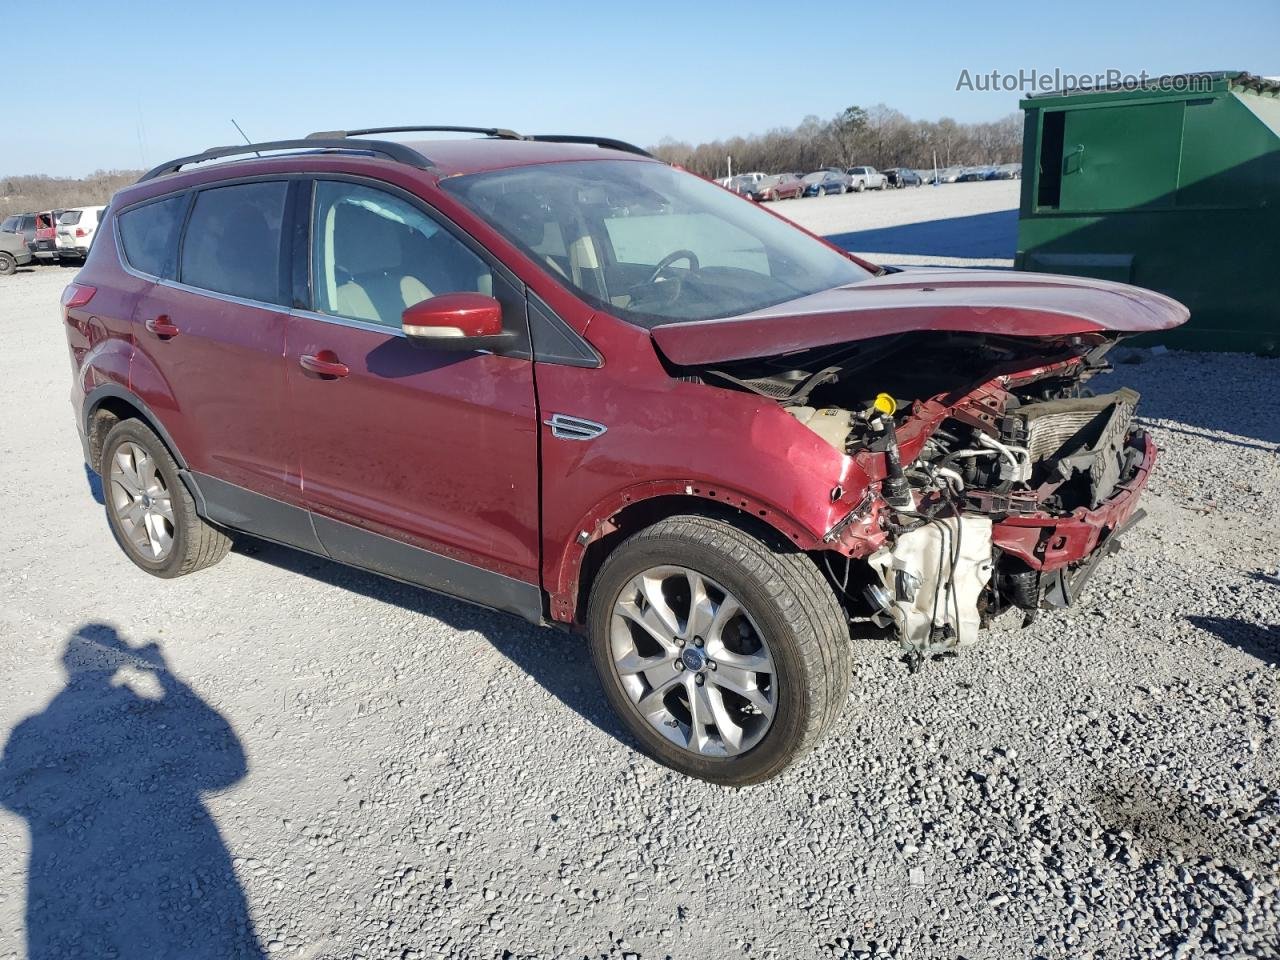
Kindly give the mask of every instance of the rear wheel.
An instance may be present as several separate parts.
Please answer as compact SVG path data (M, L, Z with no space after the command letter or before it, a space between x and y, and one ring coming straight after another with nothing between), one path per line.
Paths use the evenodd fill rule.
M11 275L15 273L17 268L16 258L6 252L0 252L0 275Z
M697 516L679 516L658 523L627 540L605 562L593 587L588 614L592 659L611 703L649 756L687 775L726 785L747 785L775 777L825 735L844 705L850 681L848 634L843 613L828 583L805 554L774 547L727 523Z
M825 197L826 193L825 187L819 186L815 192L815 196L820 198Z
M136 565L157 577L173 578L207 567L222 559L230 549L231 539L199 518L193 498L180 478L178 465L158 436L138 419L121 421L112 428L104 442L101 465L108 523L118 543Z

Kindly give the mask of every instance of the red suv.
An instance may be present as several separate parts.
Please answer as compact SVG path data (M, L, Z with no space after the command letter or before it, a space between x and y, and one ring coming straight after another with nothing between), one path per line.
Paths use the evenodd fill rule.
M1115 283L1014 273L886 270L855 258L752 203L617 141L452 127L481 137L406 143L370 138L396 130L367 130L210 151L161 166L115 196L84 268L62 298L75 377L74 408L89 464L103 475L110 530L137 566L166 578L216 563L240 531L544 623L583 630L607 695L647 753L690 775L737 785L773 777L821 737L844 708L850 676L849 620L872 618L916 660L975 640L979 626L1002 609L1065 605L1130 522L1156 455L1151 439L1130 424L1137 396L1127 389L1096 396L1081 386L1120 336L1181 324L1188 311L1167 297Z

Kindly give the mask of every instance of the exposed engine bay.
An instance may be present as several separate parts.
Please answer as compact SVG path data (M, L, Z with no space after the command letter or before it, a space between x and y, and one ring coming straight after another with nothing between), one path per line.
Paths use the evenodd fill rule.
M708 384L753 392L773 400L823 440L859 463L872 481L858 513L875 517L881 536L861 558L851 549L827 569L849 610L894 631L907 652L920 656L974 643L981 626L1010 606L1023 609L1029 621L1041 607L1066 605L1130 520L1131 504L1114 524L1104 508L1155 454L1144 434L1131 428L1139 394L1126 388L1095 396L1084 384L1107 366L1102 360L1114 337L1033 338L933 332L911 333L683 372Z

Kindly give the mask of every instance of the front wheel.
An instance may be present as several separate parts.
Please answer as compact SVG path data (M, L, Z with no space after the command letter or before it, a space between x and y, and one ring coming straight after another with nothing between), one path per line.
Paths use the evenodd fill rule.
M682 773L716 783L739 786L771 779L812 748L833 724L846 699L850 678L848 633L843 612L830 586L806 554L768 543L728 523L698 516L678 516L660 522L632 536L607 559L593 586L588 613L591 655L609 700L648 755Z
M0 275L11 275L15 273L17 269L16 259L11 255L6 252L0 252Z

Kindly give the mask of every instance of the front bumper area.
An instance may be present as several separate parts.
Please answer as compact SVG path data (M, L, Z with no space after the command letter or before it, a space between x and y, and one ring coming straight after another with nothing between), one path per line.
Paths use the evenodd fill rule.
M1141 450L1141 460L1129 476L1121 480L1110 497L1095 509L1081 507L1064 517L1054 517L1045 513L1007 517L993 525L993 545L1006 555L1017 558L1033 571L1049 574L1083 563L1106 544L1116 531L1126 526L1135 515L1141 493L1147 486L1158 450L1149 435L1136 429L1127 437L1127 445Z

